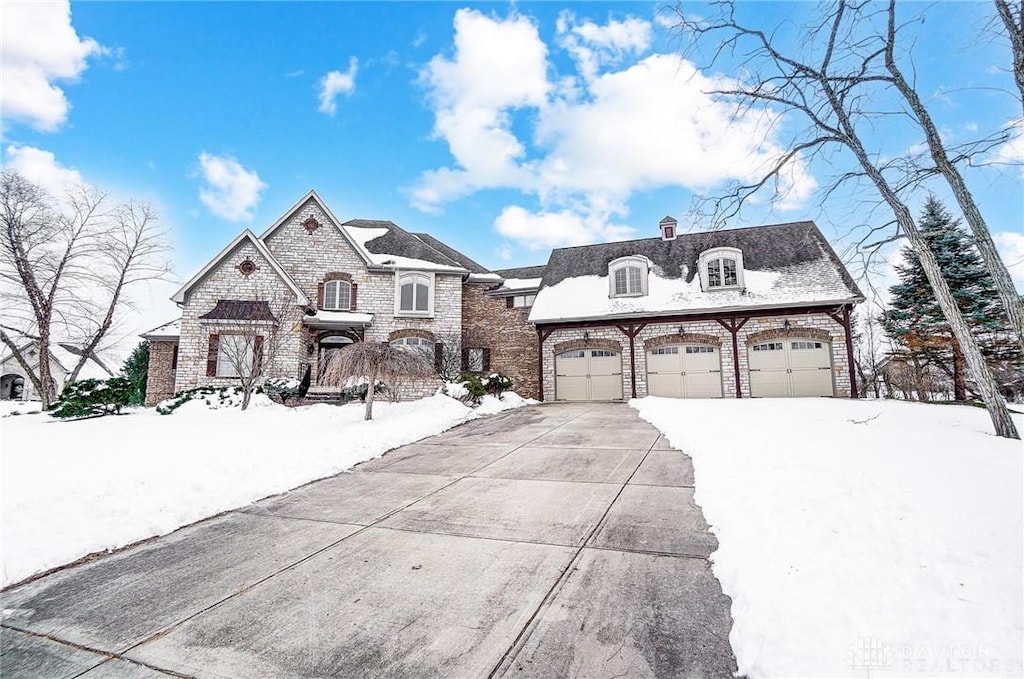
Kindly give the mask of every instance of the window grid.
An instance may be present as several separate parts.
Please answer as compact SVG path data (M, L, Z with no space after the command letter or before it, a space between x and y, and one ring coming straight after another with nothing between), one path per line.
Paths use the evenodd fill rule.
M616 355L616 353L612 351L608 350L592 350L591 357L612 357Z
M660 355L679 354L678 346L668 346L664 347L659 347L655 349L650 353Z
M707 268L708 270L708 284L709 288L716 287L721 287L722 284L721 279L721 270L720 266L721 260L717 259L708 262Z
M536 294L528 294L524 295L517 295L513 297L513 307L528 307L532 306L536 298Z
M783 343L779 342L768 342L766 343L756 344L752 347L754 351L779 351L783 350Z
M467 369L472 372L482 372L484 369L484 350L481 348L469 348L467 351Z
M349 283L345 281L331 281L324 284L324 310L330 310L349 311L351 306L351 287Z
M818 341L793 341L791 344L791 348L795 350L821 349L823 346L822 342Z
M710 353L714 353L715 349L711 346L702 345L700 346L686 346L685 351L687 354Z

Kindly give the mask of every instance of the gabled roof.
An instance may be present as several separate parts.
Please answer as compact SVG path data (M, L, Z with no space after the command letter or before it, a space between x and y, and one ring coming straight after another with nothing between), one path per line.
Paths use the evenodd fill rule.
M268 302L264 300L218 300L214 308L210 311L197 317L204 320L229 320L252 321L276 321Z
M244 241L250 242L271 266L275 272L287 286L296 296L300 305L307 305L311 302L308 297L274 257L263 241L256 237L250 229L246 229L229 243L226 247L187 282L171 297L172 301L184 303L187 293L225 259L231 255Z
M738 229L680 234L672 241L654 238L554 249L544 273L542 287L529 319L535 322L611 317L648 316L718 310L793 306L863 301L863 295L827 241L813 222L805 221ZM742 251L746 289L702 292L698 276L697 262L701 252L716 247L733 247ZM643 297L609 298L607 289L608 264L616 259L637 254L650 260L649 294Z
M180 327L181 321L180 317L139 335L144 339L155 341L177 339L180 337Z
M547 266L545 265L536 265L532 266L528 266L494 270L495 273L506 279L528 279L541 278L544 276Z
M455 263L473 273L487 274L492 272L468 256L444 243L429 234L423 233L415 233L413 235Z
M398 268L413 268L456 273L469 273L468 269L457 261L433 247L422 239L406 231L391 221L381 220L354 219L343 223L342 228L355 242L372 264L379 267Z
M294 214L311 201L315 203L335 228L363 260L368 264L373 263L362 248L342 226L342 224L315 190L311 189L260 235L260 240L265 242L274 232L292 218Z

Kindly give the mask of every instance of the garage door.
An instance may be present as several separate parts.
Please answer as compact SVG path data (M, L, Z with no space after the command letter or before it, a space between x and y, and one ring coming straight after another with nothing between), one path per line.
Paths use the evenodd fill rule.
M748 359L751 397L833 396L833 380L830 343L817 340L794 338L787 338L754 344L749 348Z
M556 399L571 401L612 400L622 398L622 365L620 352L602 349L583 349L563 352L556 356Z
M647 352L648 386L648 394L656 396L691 398L722 398L721 358L719 349L713 345L687 344L658 347Z

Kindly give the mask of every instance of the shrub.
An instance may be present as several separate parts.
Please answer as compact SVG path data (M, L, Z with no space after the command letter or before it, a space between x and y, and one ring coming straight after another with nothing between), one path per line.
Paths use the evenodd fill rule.
M131 405L144 405L147 383L150 346L148 341L144 341L135 347L132 353L122 366L122 373L132 385Z
M488 393L500 399L503 392L511 390L514 383L511 378L501 373L492 373L481 379L481 382Z
M263 390L271 399L285 404L289 398L297 397L301 390L301 382L297 379L271 378L264 381L262 386Z
M459 399L470 405L478 405L481 401L482 397L487 394L487 390L480 377L471 373L464 373L460 378L460 384L464 390Z
M178 392L174 397L161 402L156 407L157 413L161 415L169 415L186 403L193 400L202 400L212 408L229 407L241 404L242 388L237 386L203 386Z
M106 380L90 379L77 381L65 386L51 415L61 419L84 418L115 414L119 414L122 408L131 404L135 387L130 381L122 377L114 377Z

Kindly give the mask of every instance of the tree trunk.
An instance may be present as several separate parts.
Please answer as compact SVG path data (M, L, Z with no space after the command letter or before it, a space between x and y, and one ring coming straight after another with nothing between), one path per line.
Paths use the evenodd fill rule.
M244 411L248 408L250 403L252 392L252 385L244 385L242 391L243 391L242 398L241 410Z
M1015 17L1008 0L995 0L997 11L1006 29L1011 46L1014 76L1020 93L1022 109L1024 107L1024 7L1018 6Z
M369 377L369 382L367 387L366 406L364 420L372 420L372 415L375 393L375 386L377 379L377 371L375 370Z
M49 328L40 328L40 338L38 342L39 366L39 378L41 409L44 411L51 409L55 396L55 389L51 372L50 360L49 341Z
M1011 276L999 253L978 207L961 174L949 159L941 137L927 109L912 86L907 82L895 61L894 53L895 39L895 0L889 0L889 28L885 62L896 87L908 103L925 134L931 156L937 169L947 181L974 236L974 242L992 279L1020 347L1024 352L1024 304L1017 293ZM1015 61L1018 56L1015 48Z
M955 340L952 342L953 356L953 380L954 400L959 401L966 401L967 397L963 355L957 342Z
M917 400L924 402L930 402L930 394L924 378L925 376L924 370L919 358L916 354L911 356L911 362L913 369L914 382L917 395Z

